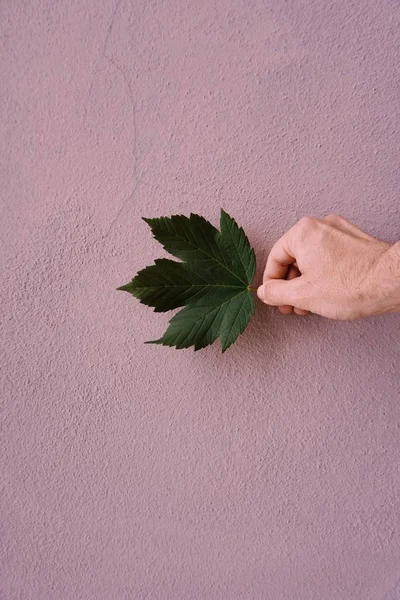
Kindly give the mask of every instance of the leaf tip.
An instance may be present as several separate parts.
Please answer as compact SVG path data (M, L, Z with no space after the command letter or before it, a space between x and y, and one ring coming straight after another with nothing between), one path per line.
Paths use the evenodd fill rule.
M233 223L237 226L237 224L234 218L229 215L222 207L220 210L220 219L221 229L227 226L228 224Z

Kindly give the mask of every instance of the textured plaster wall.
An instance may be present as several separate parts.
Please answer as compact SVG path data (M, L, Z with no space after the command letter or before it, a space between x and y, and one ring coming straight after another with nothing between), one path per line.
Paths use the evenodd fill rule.
M0 6L1 80L1 288L2 514L0 598L7 600L398 600L400 596L400 447L399 316L350 323L334 323L316 317L288 319L261 305L245 335L222 357L217 345L199 353L142 345L162 332L168 316L155 314L114 289L161 253L140 217L197 210L216 223L221 205L242 223L257 251L259 275L271 244L302 215L340 213L374 234L393 241L400 237L400 4L394 0L289 1L279 0L121 0L3 1Z

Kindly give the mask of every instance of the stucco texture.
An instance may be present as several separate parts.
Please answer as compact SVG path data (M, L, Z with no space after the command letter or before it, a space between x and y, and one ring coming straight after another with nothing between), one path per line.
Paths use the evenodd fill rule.
M238 342L222 356L218 344L197 353L143 344L164 332L169 315L155 313L116 289L139 270L164 254L141 217L198 212L216 224L222 206L244 226L257 253L258 281L269 250L282 233L304 215L339 213L371 233L392 242L400 238L399 164L400 152L400 4L396 1L162 0L31 0L0 3L1 291L2 517L0 598L8 600L398 600L400 596L400 448L399 315L348 323L328 321L318 317L285 317L258 302L256 316Z

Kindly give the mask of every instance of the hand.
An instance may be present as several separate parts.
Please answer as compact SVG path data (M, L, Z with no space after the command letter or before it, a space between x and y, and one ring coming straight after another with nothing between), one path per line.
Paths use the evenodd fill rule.
M306 315L308 311L333 319L357 319L365 316L400 310L400 242L392 246L365 233L341 217L332 215L323 219L308 217L303 218L282 237L273 247L267 261L262 284L256 291L260 299L267 304L277 306L282 314Z

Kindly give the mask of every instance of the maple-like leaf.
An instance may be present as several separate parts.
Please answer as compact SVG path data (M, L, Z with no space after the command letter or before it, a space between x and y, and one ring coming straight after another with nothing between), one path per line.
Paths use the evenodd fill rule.
M225 211L221 210L220 231L204 218L193 213L188 217L180 215L150 219L144 219L149 225L155 238L162 244L165 250L182 261L178 262L168 259L157 259L154 264L140 271L132 281L117 289L129 292L144 304L154 307L155 311L162 312L181 307L185 307L173 317L164 335L158 340L147 342L182 348L193 346L198 350L212 343L219 337L223 353L244 330L253 314L255 307L254 294L250 286L255 273L256 262L254 252L243 230Z

